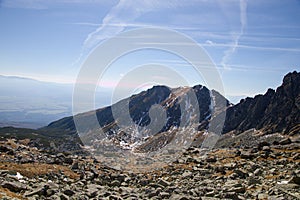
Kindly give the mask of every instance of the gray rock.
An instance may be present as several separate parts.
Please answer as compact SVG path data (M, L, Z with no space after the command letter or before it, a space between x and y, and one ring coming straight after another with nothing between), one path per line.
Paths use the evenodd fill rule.
M74 191L70 189L66 189L65 191L64 189L64 194L68 196L71 196L75 194L75 192Z
M235 187L228 189L228 192L239 193L245 193L246 189L245 187L241 186L239 187Z
M76 170L79 169L79 163L78 162L74 162L71 168L72 170Z
M73 159L69 157L65 157L67 158L64 158L63 162L64 160L64 163L71 165L73 163Z
M268 198L268 194L263 193L259 193L261 194L258 194L257 199L260 200L267 200Z
M254 185L262 183L259 181L261 180L256 179L258 178L249 177L248 181L248 185Z
M170 197L170 193L166 192L160 192L159 196L162 198L169 198Z
M294 176L287 182L291 184L296 184L300 185L300 177L296 176Z
M110 184L110 186L115 187L117 187L121 185L120 181L116 180L113 180Z
M93 198L97 196L98 194L99 189L98 189L96 185L89 185L87 191L86 189L86 193L89 198Z
M145 186L149 184L149 180L144 178L138 181L138 182L141 186Z
M270 152L271 150L272 149L268 146L263 146L262 150L265 151Z
M152 198L158 196L159 193L155 190L156 191L153 191L148 194L148 198Z
M256 176L260 176L263 172L262 170L258 168L259 169L257 169L252 173Z
M111 195L107 198L110 200L121 200L123 199L119 196L115 195Z
M158 184L163 186L166 187L170 186L171 184L171 183L163 179L160 179L158 182Z
M212 163L217 161L217 158L213 156L212 157L208 157L206 160L207 162L211 162Z
M215 191L212 191L208 192L204 195L207 197L213 197L217 194L216 193Z
M293 155L292 159L293 157L293 160L299 160L300 158L300 153L295 153L297 154Z
M170 198L170 199L175 200L191 200L189 198L183 195L179 194L173 194Z
M234 174L235 172L239 177L244 179L244 178L248 177L248 173L243 170L239 169L235 169L237 170L234 170Z
M4 188L6 188L13 192L19 192L23 190L25 190L28 188L25 185L19 182L11 182L5 181L0 185Z
M30 192L26 192L25 195L27 197L32 196L37 194L38 195L44 195L46 191L46 189L43 185L42 187L40 187L36 189L34 189L34 190Z
M59 196L61 200L69 200L69 197L67 195L60 193Z
M185 171L182 175L183 178L187 178L192 176L193 174L193 173L189 171Z
M290 138L287 138L283 139L280 141L279 142L280 145L284 145L291 144L292 140L291 142Z
M56 193L57 191L58 190L51 189L47 189L45 193L45 196L49 197Z
M241 151L240 157L244 159L252 159L256 156L254 154L249 151Z
M226 199L239 200L239 198L236 192L227 192L221 196L223 197L221 198Z
M212 197L201 197L201 200L220 200L220 198Z

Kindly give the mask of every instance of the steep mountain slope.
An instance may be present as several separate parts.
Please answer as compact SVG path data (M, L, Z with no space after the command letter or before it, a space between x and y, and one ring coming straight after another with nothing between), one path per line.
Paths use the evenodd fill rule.
M122 100L111 106L65 118L54 122L41 130L51 130L76 132L76 128L74 118L80 121L80 130L77 129L84 144L91 145L108 139L112 146L116 146L128 148L134 148L140 151L157 150L170 142L179 131L187 137L194 137L200 145L204 138L204 131L219 133L233 133L238 134L254 128L263 131L265 134L278 132L292 135L300 133L300 73L294 72L288 74L284 77L282 85L275 90L270 89L263 95L258 95L253 98L247 98L242 100L236 105L230 105L228 101L220 94L215 90L210 91L206 87L199 85L192 87L169 88L165 86L155 86L148 90ZM94 116L97 116L97 123L92 123ZM191 94L195 95L195 100Z
M143 143L150 138L155 136L156 140L168 141L175 135L173 130L186 127L193 127L193 130L190 130L190 134L196 133L200 130L208 129L210 120L220 113L225 111L229 103L222 95L215 91L211 91L205 87L200 85L192 87L171 88L164 86L157 86L122 100L111 106L92 111L61 119L50 124L42 130L53 130L76 131L74 119L77 119L77 126L80 122L80 130L78 130L84 143L89 145L105 138L108 139L118 146L122 145L130 148L134 145ZM217 122L215 125L211 125L211 129L219 128ZM97 117L97 123L92 123L95 114ZM104 134L99 133L100 126Z
M210 91L206 87L199 85L192 87L171 88L164 86L155 86L148 90L122 100L111 106L65 118L51 123L48 126L38 130L33 130L27 129L25 134L20 134L24 129L4 128L0 130L2 138L13 137L23 139L26 137L45 141L49 143L52 139L56 144L65 143L72 137L76 139L71 143L76 145L81 143L89 145L97 144L101 141L107 142L107 139L112 146L116 146L120 148L134 149L141 152L150 151L155 151L174 140L175 135L180 132L185 137L193 137L199 147L205 138L206 131L213 132L231 133L236 134L251 132L247 130L255 129L259 130L265 134L278 132L291 135L300 134L300 73L294 72L288 74L284 77L282 85L275 90L270 89L263 95L258 95L253 98L246 98L236 105L232 105L220 94L215 90ZM74 118L80 119L81 124L80 131L76 129ZM96 116L97 124L92 123L92 118ZM66 145L59 149L67 149ZM79 140L78 133L81 135ZM231 137L231 134L225 134Z
M123 106L125 102L129 103L129 108L130 116L135 123L140 126L144 126L149 125L150 121L149 111L152 105L158 104L166 108L168 120L166 125L162 130L166 130L173 126L179 126L181 114L179 98L185 96L191 89L194 92L198 101L199 111L199 118L198 122L200 122L207 118L209 118L211 106L211 95L216 96L218 100L222 99L228 105L229 103L225 98L215 91L209 91L205 86L197 85L191 88L189 87L178 88L172 89L165 86L155 86L148 90L132 96L129 98L122 100L114 105L117 108ZM85 118L88 122L88 118L96 112L99 123L101 127L109 125L115 121L114 117L112 113L112 106L107 106L109 107L102 108L95 111L88 112L77 115L77 117ZM73 118L74 117L70 116L54 122L50 123L46 128L53 129L59 129L76 130ZM95 127L90 127L91 130Z
M282 132L290 134L295 134L300 132L300 73L295 71L287 74L284 78L282 85L277 88L276 90L270 89L263 95L258 95L253 98L247 98L243 100L238 104L227 109L226 118L224 129L224 134L230 131L234 131L238 133L245 131L252 128L261 129L267 133Z

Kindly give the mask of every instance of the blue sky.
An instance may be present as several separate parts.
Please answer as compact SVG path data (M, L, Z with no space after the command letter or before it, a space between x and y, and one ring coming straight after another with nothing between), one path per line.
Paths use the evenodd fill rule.
M181 1L177 0L167 1L127 0L121 1L111 0L0 0L0 74L5 75L23 76L45 81L71 83L75 82L81 66L86 57L97 45L111 37L128 30L150 26L175 30L190 37L203 47L216 65L221 76L226 94L230 96L249 95L266 92L269 87L276 88L281 82L284 75L290 71L299 70L300 56L300 0L294 0L239 0L199 0ZM121 58L112 65L103 78L104 86L113 88L122 77L136 66L153 62L169 66L185 77L191 85L199 83L203 83L203 79L195 74L192 67L172 55L158 51L144 50Z

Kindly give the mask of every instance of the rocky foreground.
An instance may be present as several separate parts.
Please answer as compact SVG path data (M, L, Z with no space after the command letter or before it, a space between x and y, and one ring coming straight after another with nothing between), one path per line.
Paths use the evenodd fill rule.
M203 149L192 147L185 151L181 157L164 168L145 173L128 172L115 170L107 167L87 154L56 153L40 150L35 147L29 147L30 140L3 140L0 145L1 154L0 163L0 199L7 199L182 199L283 199L300 199L300 145L299 138L287 138L266 137L266 141L250 139L255 142L251 147L244 146L228 148L224 144L231 145L226 139L220 143L218 148L206 153Z

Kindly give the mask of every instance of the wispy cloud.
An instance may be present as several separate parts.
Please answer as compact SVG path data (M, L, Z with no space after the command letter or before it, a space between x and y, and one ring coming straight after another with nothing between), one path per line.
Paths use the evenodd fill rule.
M103 19L101 23L97 26L97 24L91 23L77 23L80 25L85 25L94 26L99 28L89 34L85 40L82 47L82 52L77 60L73 65L81 62L84 58L90 51L92 49L102 41L109 38L113 37L119 33L125 30L125 28L132 27L145 27L149 25L135 22L135 20L145 13L160 9L177 7L182 3L178 0L170 1L166 1L152 0L154 1L142 0L138 1L134 0L120 0L119 3L114 6Z
M209 40L208 39L205 43L201 44L201 46L206 47L228 47L229 49L236 48L250 49L264 51L275 51L292 52L300 52L300 48L293 48L275 47L263 46L245 45L235 44L217 43L213 42ZM224 66L224 64L222 61L222 66Z
M135 28L151 27L162 28L166 28L174 30L183 31L194 31L198 33L202 33L201 35L206 34L204 33L206 32L200 32L198 31L202 31L203 28L199 27L187 26L176 26L168 24L169 25L163 24L156 24L144 23L130 22L132 23L126 22L123 23L110 23L109 26L114 26L116 27L123 26ZM84 26L97 27L101 27L105 24L101 23L97 23L83 22L77 22L73 23L69 23L71 24ZM211 33L206 33L207 34L213 34Z
M138 1L132 0L120 0L118 4L114 6L104 18L102 22L98 28L93 32L89 34L84 42L83 49L89 49L93 47L98 44L105 39L112 37L123 31L126 27L142 27L149 26L149 24L135 23L135 20L144 14L155 10L159 10L169 8L175 8L182 4L179 0L169 1L163 2L165 1L152 0L154 1L142 0ZM94 23L89 25L95 25ZM153 24L150 25L153 26Z
M0 1L0 7L16 8L31 9L39 10L43 9L47 9L47 6L42 1L38 0L17 0L13 1L9 0L4 0Z
M103 19L99 25L92 23L78 23L79 25L83 25L94 26L98 28L89 34L88 35L83 44L80 56L73 64L74 65L80 63L89 52L93 48L102 41L106 39L114 36L121 32L126 28L128 24L132 22L142 14L150 10L149 6L146 1L120 0L118 4L113 7Z
M231 47L225 51L221 61L222 66L226 69L231 69L229 68L228 68L227 64L231 57L235 52L239 44L239 41L242 36L247 25L247 1L245 0L240 0L239 4L240 12L240 24L241 24L239 33L232 34L233 40Z
M61 4L106 4L110 1L98 0L0 0L0 7L16 8L29 9L38 10L47 9L52 6L54 5Z
M272 67L268 67L261 65L250 65L232 64L228 64L228 66L227 67L234 71L239 71L248 72L249 70L252 71L274 72L283 71L284 73L287 69L283 67L274 68ZM191 64L182 60L166 59L157 59L157 60L150 61L154 63L159 63L162 65L164 65L172 67L178 67L182 68L193 67ZM207 64L211 64L210 63L200 62L196 62L197 65L198 63L200 67L201 65L201 69L213 69L212 67ZM219 70L219 71L226 70L222 65L222 63L215 63L215 68Z

